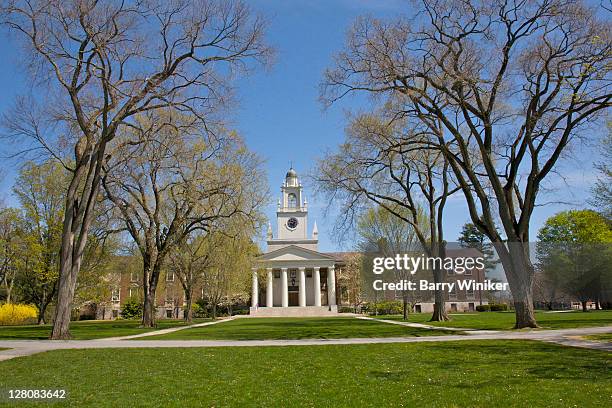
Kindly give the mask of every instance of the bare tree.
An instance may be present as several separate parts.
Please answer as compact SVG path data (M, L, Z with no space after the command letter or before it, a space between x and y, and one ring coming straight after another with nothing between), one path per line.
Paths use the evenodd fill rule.
M414 20L400 18L390 22L361 17L351 29L345 50L337 55L335 67L327 71L323 88L323 98L330 104L351 92L365 91L401 104L400 113L428 125L433 117L444 131L436 134L437 143L424 144L418 139L422 149L437 148L443 153L465 197L472 223L491 240L500 258L513 294L517 328L537 326L533 310L532 285L534 270L529 254L530 221L544 182L575 140L595 129L597 119L610 105L611 23L605 10L591 7L585 1L565 0L509 1L421 0ZM497 218L502 229L500 233L495 227Z
M399 120L388 125L384 118L377 115L362 115L353 120L346 142L340 148L339 152L324 158L319 162L317 181L321 190L332 198L329 202L341 202L343 218L342 222L354 223L353 217L361 211L367 203L375 203L409 225L427 256L445 258L445 248L442 224L444 210L448 197L457 190L449 178L448 164L441 153L434 150L423 151L416 154L404 145L402 135L397 133ZM444 305L444 297L442 291L436 291L432 321L448 320ZM437 262L433 272L434 282L439 283L444 282L445 272ZM428 140L431 135L416 128L410 136ZM425 216L427 222L424 226L422 221Z
M10 136L20 140L28 138L57 157L64 157L53 150L64 145L74 156L73 165L65 164L73 175L66 197L60 261L60 283L52 339L70 338L69 323L73 297L102 176L102 165L118 130L132 125L134 115L162 108L189 113L205 124L214 121L213 115L226 101L229 91L229 79L252 60L265 61L271 52L263 43L264 24L260 18L253 17L247 6L238 1L203 0L149 1L126 2L118 0L100 2L92 0L14 0L2 3L0 15L3 25L23 40L30 54L25 59L37 89L44 93L45 119L31 113L33 109L19 109L32 105L21 102L6 120Z
M210 238L211 234L196 234L192 233L181 241L169 255L169 261L168 269L173 272L178 278L184 291L185 307L184 319L188 322L192 322L193 316L193 311L192 307L193 303L194 290L197 285L201 283L205 270L212 267L214 263L220 261L215 255L215 250L214 245L218 242Z
M212 231L222 224L224 219L237 218L246 227L260 221L258 210L267 197L267 189L262 187L261 180L260 160L246 149L237 135L229 135L224 139L203 137L198 128L192 129L196 133L186 135L191 126L182 126L183 121L164 117L154 117L140 119L138 129L118 139L122 144L123 151L111 158L105 166L102 182L106 196L116 207L118 218L137 245L143 260L143 278L144 300L142 325L146 327L154 327L155 305L155 295L161 270L169 253L188 236L195 231ZM128 142L136 139L141 140L136 145Z

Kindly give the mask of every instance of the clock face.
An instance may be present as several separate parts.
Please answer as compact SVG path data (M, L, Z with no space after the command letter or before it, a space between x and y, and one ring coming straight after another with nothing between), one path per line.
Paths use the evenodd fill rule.
M287 227L292 230L296 228L298 226L298 222L297 218L293 217L292 217L287 220Z

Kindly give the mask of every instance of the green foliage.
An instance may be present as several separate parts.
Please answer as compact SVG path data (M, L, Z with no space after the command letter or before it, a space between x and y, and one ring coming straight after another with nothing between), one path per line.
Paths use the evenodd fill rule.
M591 210L572 210L559 213L549 218L539 232L537 248L538 266L548 284L554 283L560 285L561 289L580 301L596 300L602 302L611 302L610 294L612 289L612 230L607 219L601 215Z
M494 259L495 254L492 245L484 233L478 230L476 226L472 223L465 223L458 239L458 241L463 248L474 248L480 251L483 255L485 259L485 270L490 270L501 261Z
M477 305L476 307L476 311L480 312L484 312L493 311L491 312L507 311L508 309L508 305L506 304L501 304L489 303L491 304Z
M121 317L128 319L134 319L142 317L143 306L142 302L136 299L131 298L126 301L122 306L121 313Z
M374 314L389 314L387 315L402 314L403 312L403 306L402 302L397 300L391 301L384 300L386 301L374 302L368 303L366 309L367 313L371 315Z

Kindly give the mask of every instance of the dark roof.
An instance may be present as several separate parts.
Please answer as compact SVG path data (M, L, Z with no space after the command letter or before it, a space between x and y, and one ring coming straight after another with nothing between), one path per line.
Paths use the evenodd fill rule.
M286 178L293 177L297 177L297 175L296 171L292 168L290 168L288 172L286 174Z

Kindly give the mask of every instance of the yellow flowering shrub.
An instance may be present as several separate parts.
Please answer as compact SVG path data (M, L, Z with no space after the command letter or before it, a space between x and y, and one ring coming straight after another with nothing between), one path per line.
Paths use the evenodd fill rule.
M23 304L0 304L0 325L16 325L32 323L36 323L37 313L37 309L35 306Z

